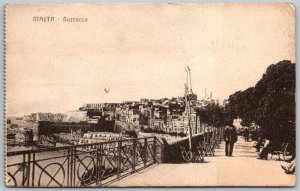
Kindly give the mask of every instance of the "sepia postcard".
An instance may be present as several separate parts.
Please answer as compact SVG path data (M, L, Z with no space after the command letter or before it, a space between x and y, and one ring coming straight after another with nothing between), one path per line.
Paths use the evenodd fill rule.
M296 137L295 70L296 66L295 43L295 6L287 3L241 3L155 4L7 4L5 8L5 172L4 179L6 187L220 187L246 186L255 187L294 187L296 180Z

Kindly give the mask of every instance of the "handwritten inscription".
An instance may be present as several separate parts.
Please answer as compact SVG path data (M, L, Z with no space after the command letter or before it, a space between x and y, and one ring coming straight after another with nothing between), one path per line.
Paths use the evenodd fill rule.
M219 47L224 48L235 48L237 47L237 43L236 42L232 40L220 39L216 39L211 41L211 46L215 48Z

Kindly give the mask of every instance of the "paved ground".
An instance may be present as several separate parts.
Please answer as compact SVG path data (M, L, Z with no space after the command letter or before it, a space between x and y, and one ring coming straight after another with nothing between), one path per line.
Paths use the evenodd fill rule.
M151 186L220 186L294 186L296 179L296 175L288 175L284 173L280 166L282 164L288 164L282 161L268 160L260 160L256 159L257 155L254 148L252 147L253 143L251 142L246 142L241 137L235 145L233 157L226 157L224 153L224 142L221 146L221 148L216 150L216 157L205 157L205 163L194 163L172 164L158 164L113 183L109 186L117 187L132 186L130 187Z

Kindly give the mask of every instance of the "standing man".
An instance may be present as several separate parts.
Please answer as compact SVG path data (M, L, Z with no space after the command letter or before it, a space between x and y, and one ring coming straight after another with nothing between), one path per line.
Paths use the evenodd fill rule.
M257 142L256 146L257 152L261 152L260 151L261 146L263 146L263 137L262 139L263 135L262 130L260 127L258 127L257 132Z
M247 143L249 140L249 131L247 127L246 127L244 131L244 138Z
M227 126L225 129L224 135L225 145L225 152L226 156L232 156L233 148L234 144L237 140L237 132L235 127L231 126Z

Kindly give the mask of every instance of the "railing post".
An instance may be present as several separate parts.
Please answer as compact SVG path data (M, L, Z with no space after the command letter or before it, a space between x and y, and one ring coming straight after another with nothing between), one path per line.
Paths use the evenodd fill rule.
M135 172L136 170L136 151L137 143L137 139L134 139L133 142L133 154L132 165L133 163L132 167L132 171Z
M70 148L71 152L70 153L70 164L69 162L70 168L70 187L74 187L75 185L75 171L76 173L75 168L76 158L75 154L76 156L75 148Z
M69 160L70 164L69 162L70 170L70 174L69 178L70 182L69 183L71 188L73 185L73 153L74 155L73 150L74 149L70 148L70 162Z
M67 156L68 154L67 159L67 163L68 161L67 166L67 186L70 187L70 149L68 149Z
M146 166L147 162L147 146L148 148L147 138L144 138L144 143L143 154L143 158L144 166Z
M154 163L158 162L156 160L156 145L157 139L158 138L154 137L153 144L153 163Z
M99 167L100 169L99 160L99 148L100 146L99 145L95 145L96 147L96 153L95 157L96 159L96 163L94 167L96 176L96 186L100 185L99 184Z
M35 153L33 153L32 164L32 187L34 187L35 171Z
M27 187L29 187L30 183L30 172L31 164L30 166L31 160L31 154L32 153L28 152L28 156L27 167L27 173L26 171L27 175L26 174L27 178Z
M102 179L101 181L102 177L102 171L103 171L105 167L104 166L102 170L102 162L103 152L102 154L103 150L103 144L101 144L99 145L98 156L97 154L98 158L97 160L98 162L98 173L97 175L98 185L100 185L101 187L102 183Z
M26 166L25 159L25 152L23 155L23 161L21 169L22 168L23 168L22 175L22 186L24 186L25 182L25 170Z
M118 141L117 152L117 176L119 179L121 172L121 153L122 141Z
M76 178L76 147L73 147L73 166L74 164L73 169L73 185L75 188L76 184L75 182Z

